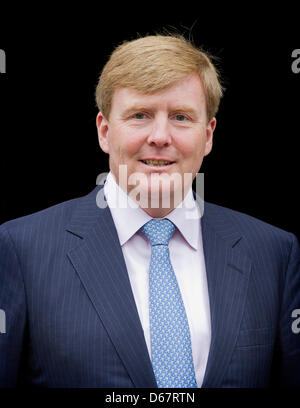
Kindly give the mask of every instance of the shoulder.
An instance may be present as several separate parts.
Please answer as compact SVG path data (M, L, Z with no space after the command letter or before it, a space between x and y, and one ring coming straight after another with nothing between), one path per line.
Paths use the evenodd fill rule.
M74 213L80 208L85 206L85 203L89 202L92 196L94 196L98 187L88 194L88 195L72 199L49 207L40 211L8 221L0 225L0 239L7 235L17 238L24 237L31 238L40 236L46 233L58 234L60 232L64 231L66 226L72 218Z
M292 233L250 215L212 203L205 202L204 215L207 219L207 221L220 231L234 231L244 238L244 240L252 246L259 246L263 247L270 246L277 248L284 249L289 252L289 251L294 244L298 245L296 236Z

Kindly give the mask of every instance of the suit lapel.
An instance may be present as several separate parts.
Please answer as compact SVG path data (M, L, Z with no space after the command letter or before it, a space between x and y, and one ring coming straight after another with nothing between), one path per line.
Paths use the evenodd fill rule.
M67 228L68 231L82 238L79 245L69 251L68 256L80 278L83 285L116 350L136 387L157 387L143 332L131 287L122 251L112 217L109 208L100 209L96 204L96 195L98 188L83 200Z
M242 236L236 233L232 222L226 223L224 219L224 214L219 214L216 206L212 206L206 203L204 215L201 221L202 227L203 243L210 303L211 323L211 343L206 370L202 387L220 387L233 352L243 314L247 290L251 268L251 262L241 248Z
M96 204L96 195L102 189L98 187L87 196L82 198L66 230L79 237L77 245L67 254L77 273L93 305L133 382L136 387L157 387L142 328L133 295L124 259L113 220L109 208L100 209ZM226 372L236 341L243 313L251 268L250 260L241 248L242 237L236 233L233 225L224 221L223 215L215 207L205 202L205 212L201 220L204 252L210 304L211 322L211 344L204 378L202 387L219 387Z

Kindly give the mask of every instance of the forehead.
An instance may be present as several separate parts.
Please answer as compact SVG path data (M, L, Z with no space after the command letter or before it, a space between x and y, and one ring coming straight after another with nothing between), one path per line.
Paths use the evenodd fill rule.
M157 92L149 94L140 92L134 89L125 87L121 88L117 88L114 92L112 100L112 110L124 110L134 106L138 107L139 105L151 108L167 107L172 108L172 106L185 105L189 106L194 109L202 109L205 104L205 95L203 85L198 75L197 74L193 74L180 80L166 88Z

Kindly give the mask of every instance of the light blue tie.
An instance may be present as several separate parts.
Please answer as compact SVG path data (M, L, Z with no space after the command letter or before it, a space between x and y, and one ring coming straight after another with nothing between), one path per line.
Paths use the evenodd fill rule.
M176 228L170 220L166 219L152 219L144 225L141 229L148 239L152 247L151 254L149 281L149 311L152 364L158 387L161 388L197 388L194 370L191 344L190 333L186 314L179 287L171 264L168 243Z

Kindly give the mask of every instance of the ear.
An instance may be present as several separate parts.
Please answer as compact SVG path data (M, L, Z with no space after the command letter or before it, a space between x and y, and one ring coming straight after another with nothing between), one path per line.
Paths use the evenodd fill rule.
M213 117L208 124L206 128L206 141L204 154L205 156L209 154L211 152L213 143L213 133L215 129L216 125L216 119L217 118Z
M96 118L96 123L98 135L98 139L100 147L104 152L109 154L108 134L108 129L109 125L108 121L101 112L99 112Z

